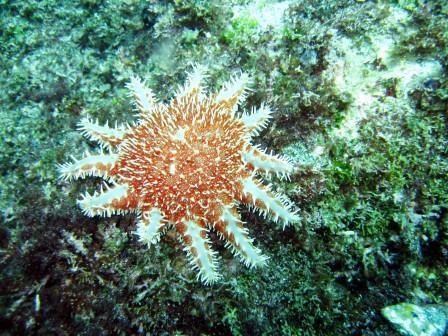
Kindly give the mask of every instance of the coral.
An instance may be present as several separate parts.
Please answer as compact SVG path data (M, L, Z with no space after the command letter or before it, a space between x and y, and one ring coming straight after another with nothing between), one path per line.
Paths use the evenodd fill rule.
M82 159L59 166L61 176L68 180L88 176L99 176L109 181L105 190L91 195L87 193L78 202L84 213L89 216L108 216L135 211L139 217L136 233L140 241L148 245L156 244L167 227L174 227L193 267L198 270L198 277L206 284L219 280L216 252L210 248L209 229L215 230L237 256L249 267L264 265L267 259L253 243L237 210L239 203L251 207L266 215L271 213L275 221L280 220L285 225L299 219L286 196L272 192L270 186L264 186L258 172L273 173L286 178L294 169L288 158L269 154L250 143L251 137L265 127L272 111L265 105L248 113L236 114L236 110L246 97L249 78L245 73L233 78L217 93L207 97L202 86L205 69L198 66L189 75L187 83L167 105L156 101L152 92L137 78L133 78L128 85L139 113L139 121L132 126L111 128L107 125L101 126L87 118L80 122L80 129L85 136L100 143L110 153L88 154Z

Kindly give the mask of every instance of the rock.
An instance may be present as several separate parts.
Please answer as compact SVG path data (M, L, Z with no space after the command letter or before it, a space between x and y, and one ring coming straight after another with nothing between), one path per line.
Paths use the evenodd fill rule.
M446 331L448 322L448 306L444 305L421 305L421 306L409 303L402 303L390 306L389 306L382 309L383 316L392 323L397 330L403 335L410 336L444 336Z

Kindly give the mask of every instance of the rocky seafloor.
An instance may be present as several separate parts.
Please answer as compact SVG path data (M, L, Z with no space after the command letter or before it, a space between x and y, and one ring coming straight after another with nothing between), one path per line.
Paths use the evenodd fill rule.
M118 0L38 1L0 1L0 296L0 335L398 335L444 335L447 322L448 238L448 76L448 5L441 1L203 1L199 0L149 1ZM198 281L172 231L149 249L134 236L136 214L106 218L84 216L75 203L81 193L98 189L99 179L92 178L69 183L59 178L58 165L95 149L94 143L84 140L76 125L85 116L105 121L132 122L136 114L126 86L133 74L141 77L163 102L172 98L194 63L208 67L207 86L214 89L242 70L253 78L246 107L268 102L274 111L269 125L253 142L291 158L298 169L287 179L266 177L275 189L287 195L299 210L301 221L285 228L241 206L240 211L255 242L270 259L265 268L248 269L224 247L225 243L212 233L213 248L220 254L222 281L209 287Z

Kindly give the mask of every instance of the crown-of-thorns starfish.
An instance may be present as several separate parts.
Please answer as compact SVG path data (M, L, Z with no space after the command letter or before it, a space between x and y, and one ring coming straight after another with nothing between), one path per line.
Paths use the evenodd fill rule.
M197 65L189 75L186 84L167 105L157 101L152 92L140 79L133 77L128 85L131 95L135 100L139 119L134 125L111 128L107 124L103 126L86 118L79 123L79 128L86 137L97 142L107 151L92 155L88 153L84 158L60 166L61 178L74 179L87 176L98 176L107 180L105 187L91 195L87 193L78 202L83 212L89 216L108 216L134 211L138 214L136 233L140 241L149 246L158 242L162 234L169 225L174 228L194 268L198 270L198 277L206 284L216 282L220 277L217 268L217 255L210 247L209 230L215 230L227 245L249 267L265 265L267 259L253 243L237 210L238 204L246 205L260 211L263 215L270 214L275 221L280 220L285 225L298 219L289 200L285 196L272 192L270 186L264 186L257 172L274 173L282 177L288 176L294 169L288 158L269 154L250 143L251 137L265 127L271 115L271 111L266 104L249 112L237 113L237 108L245 99L250 78L244 73L234 77L217 93L206 96L203 85L204 69Z

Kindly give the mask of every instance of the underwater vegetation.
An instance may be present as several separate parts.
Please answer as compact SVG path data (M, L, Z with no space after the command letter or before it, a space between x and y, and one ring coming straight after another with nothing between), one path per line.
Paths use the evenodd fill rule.
M187 1L82 0L74 1L0 1L0 172L0 271L0 325L2 335L33 334L87 335L91 334L228 335L400 335L392 320L399 311L405 320L410 308L426 316L434 310L440 327L446 318L448 267L448 138L447 131L448 91L448 5L441 1L400 0L386 3L371 1ZM242 109L267 103L272 107L270 126L253 135L253 142L291 159L297 166L286 180L271 174L262 177L300 209L300 220L284 228L242 206L237 209L257 247L269 258L263 268L245 268L213 231L208 234L220 259L220 281L207 286L197 281L174 231L170 230L148 249L135 233L139 217L134 213L108 217L86 217L76 204L81 192L94 193L102 179L97 177L69 183L59 178L58 164L66 162L71 154L79 159L85 151L95 152L95 144L85 141L75 125L88 116L103 125L112 120L122 124L134 118L134 106L125 84L137 73L162 103L170 102L194 64L207 66L207 87L220 88L237 72L247 73L253 81Z

